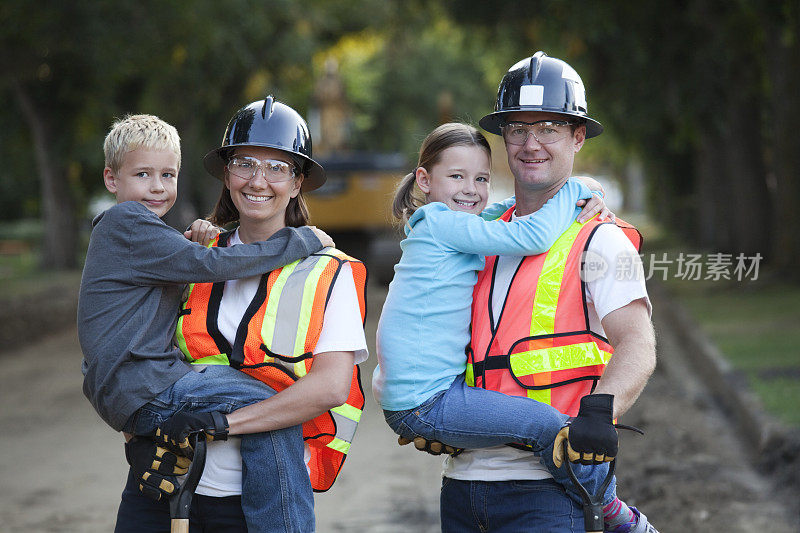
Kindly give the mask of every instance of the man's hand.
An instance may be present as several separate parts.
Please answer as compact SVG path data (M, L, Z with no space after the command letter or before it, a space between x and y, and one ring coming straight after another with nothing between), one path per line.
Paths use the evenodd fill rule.
M154 440L176 454L187 457L192 457L193 449L189 440L190 436L201 433L205 433L205 438L209 441L227 440L228 434L228 424L226 416L220 412L195 412L179 411L160 425L155 434Z
M140 492L152 500L158 501L163 498L168 498L177 492L179 488L177 476L186 474L191 461L187 458L178 456L159 446L153 440L143 437L133 437L125 446L126 459L131 467L138 484Z
M562 446L565 439L568 444L568 458L570 462L588 465L611 461L616 457L618 450L618 435L612 419L614 395L606 394L593 394L582 397L578 414L570 424L561 429L554 442L553 460L556 466L560 467L564 460Z
M196 219L184 233L184 236L191 241L196 242L204 246L208 246L213 240L220 233L220 229L207 220Z
M313 231L315 235L321 242L324 247L335 247L335 244L332 238L326 233L322 230L314 226L307 226Z
M441 441L429 441L421 437L416 437L413 441L402 437L398 437L398 444L402 446L413 442L415 446L419 451L423 451L431 455L439 456L443 453L454 455L456 455L462 451L462 449L453 447L440 442Z

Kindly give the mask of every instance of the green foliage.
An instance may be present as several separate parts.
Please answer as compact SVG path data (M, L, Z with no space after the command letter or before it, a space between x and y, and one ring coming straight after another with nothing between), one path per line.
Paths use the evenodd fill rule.
M800 298L800 288L785 283L769 284L750 281L746 287L736 286L723 287L717 282L686 281L682 283L671 283L670 287L691 312L703 329L717 345L734 367L746 376L749 384L761 399L768 411L786 422L800 426L796 405L800 392L800 362L797 347L800 342L800 308L796 305Z
M0 175L0 219L34 215L42 211L32 131L18 103L20 92L29 96L46 121L51 163L81 207L101 186L101 140L114 118L133 112L155 113L178 127L183 139L182 199L206 211L217 194L218 184L204 173L201 156L218 144L228 118L241 106L271 93L306 114L310 111L315 83L329 57L337 60L352 112L352 147L359 149L415 153L423 136L442 120L476 121L492 108L498 81L510 64L539 50L567 60L584 77L591 113L606 126L606 133L587 144L579 159L581 170L624 176L628 159L635 155L645 165L653 211L686 239L735 252L768 245L773 236L786 268L800 260L800 232L787 230L775 220L793 220L788 199L800 195L795 177L800 170L792 133L800 117L800 105L793 96L800 90L800 9L796 1L755 2L714 0L575 3L567 0L496 1L460 0L312 0L302 3L289 0L113 1L109 0L39 1L34 12L24 0L7 0L0 4L0 94L11 104L0 108L0 156L5 163ZM750 224L738 214L746 213L768 223Z

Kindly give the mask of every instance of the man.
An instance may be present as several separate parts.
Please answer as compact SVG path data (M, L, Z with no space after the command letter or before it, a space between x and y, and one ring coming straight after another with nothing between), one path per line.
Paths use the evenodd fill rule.
M526 257L489 257L474 292L471 342L467 374L468 383L500 392L534 398L577 418L565 432L572 450L569 456L595 465L616 455L617 441L612 419L624 414L639 396L655 366L655 342L650 317L651 310L638 257L639 233L627 224L596 220L571 226L546 254ZM509 165L515 180L516 206L503 216L504 221L534 213L558 191L572 173L574 159L587 138L601 134L602 125L588 117L583 83L569 64L540 52L512 66L500 84L495 111L481 119L480 125L489 132L504 136ZM526 450L506 446L466 451L446 459L441 499L442 531L449 532L584 531L582 512L550 475L538 456ZM643 515L615 499L623 508L605 508L605 531L655 531Z

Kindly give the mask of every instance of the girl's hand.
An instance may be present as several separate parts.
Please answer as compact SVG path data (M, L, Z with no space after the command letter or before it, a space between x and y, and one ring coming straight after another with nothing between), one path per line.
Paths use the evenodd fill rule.
M220 233L220 229L207 220L197 219L191 225L188 230L184 231L184 236L191 241L196 242L204 246L208 246L213 240Z
M594 216L599 214L600 219L610 218L613 223L616 219L615 214L609 210L602 198L596 194L593 194L591 200L578 200L576 205L583 208L576 220L581 223L591 220Z
M586 176L576 176L575 178L579 180L585 184L591 191L599 191L601 196L604 196L605 194L602 184L598 181L590 177Z

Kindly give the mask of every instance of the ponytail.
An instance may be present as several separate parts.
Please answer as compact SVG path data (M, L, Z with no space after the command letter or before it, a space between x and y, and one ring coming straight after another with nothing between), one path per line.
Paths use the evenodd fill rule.
M392 205L392 213L395 218L404 225L417 209L426 203L425 198L418 194L416 188L416 179L415 172L411 172L402 179L396 190Z

